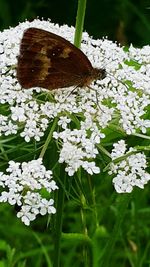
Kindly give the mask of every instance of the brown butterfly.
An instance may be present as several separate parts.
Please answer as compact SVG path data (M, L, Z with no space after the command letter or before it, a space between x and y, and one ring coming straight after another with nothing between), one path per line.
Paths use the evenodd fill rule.
M74 86L85 87L90 85L92 81L105 78L106 74L105 69L93 68L90 62L84 53L79 49L65 39L53 33L43 30L36 28L28 28L24 33L21 41L20 50L20 54L18 58L17 73L17 77L20 84L23 88L42 87L51 90L65 87Z

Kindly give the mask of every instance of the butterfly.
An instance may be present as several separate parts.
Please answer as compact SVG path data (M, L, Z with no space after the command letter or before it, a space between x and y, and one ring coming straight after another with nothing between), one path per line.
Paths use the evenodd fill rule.
M93 68L91 63L83 52L68 41L62 37L50 32L40 29L31 27L24 31L20 46L20 53L18 57L17 72L17 78L21 86L24 88L41 87L50 90L67 87L74 86L79 87L83 87L90 86L93 80L102 79L106 77L106 73L105 69Z

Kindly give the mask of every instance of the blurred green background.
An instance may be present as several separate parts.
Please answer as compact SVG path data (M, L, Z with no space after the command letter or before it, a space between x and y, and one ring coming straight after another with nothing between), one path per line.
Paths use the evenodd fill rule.
M95 38L100 38L107 35L109 39L120 42L122 44L132 44L139 47L150 43L150 0L87 0L87 4L85 22L84 29L91 35ZM78 1L76 0L12 0L0 0L0 29L2 30L11 26L15 26L26 19L31 21L37 17L46 19L51 18L52 22L61 24L75 25L75 21Z

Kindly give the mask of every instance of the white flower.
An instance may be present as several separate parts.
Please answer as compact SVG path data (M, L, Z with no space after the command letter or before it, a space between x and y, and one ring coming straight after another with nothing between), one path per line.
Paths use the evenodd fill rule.
M112 149L111 156L113 160L116 158L120 157L124 155L126 151L126 145L124 140L120 140L120 141L117 142L119 143L114 143L113 146L115 148Z
M29 226L31 221L35 220L36 218L35 214L31 213L30 208L31 210L30 206L26 205L27 206L22 206L21 212L20 210L17 214L18 219L19 218L21 218L22 222L26 225Z
M0 185L3 186L3 190L0 196L0 202L8 202L11 206L16 204L20 207L20 211L16 215L27 225L29 225L31 221L35 219L38 214L45 215L47 212L48 214L57 212L53 205L54 203L53 199L48 200L42 197L39 191L44 188L48 192L54 191L58 188L54 180L52 180L52 173L49 169L48 172L42 164L42 159L37 159L39 160L34 160L27 162L20 163L12 161L9 162L9 166L6 170L8 174L6 175L0 172Z
M5 133L6 137L7 136L11 134L16 134L18 129L18 126L12 123L13 122L9 120L7 124L8 125L3 126L1 130Z
M7 202L11 205L15 205L16 204L20 206L21 204L21 198L20 194L16 193L12 190L8 191L10 192L5 192L5 191L1 193L0 200L0 202Z
M0 62L0 105L5 105L10 112L7 118L1 111L0 118L0 135L19 134L27 143L33 139L39 142L44 135L50 124L57 121L53 134L53 138L57 139L61 145L60 149L59 162L66 162L66 171L71 175L81 167L86 166L88 173L98 172L100 166L90 168L85 164L95 164L95 159L98 153L98 146L101 142L102 138L107 138L109 124L124 131L127 135L144 133L146 135L150 127L149 111L150 97L150 57L149 55L150 47L146 46L141 49L137 49L132 46L125 52L123 48L112 42L106 39L99 40L95 40L89 37L88 33L83 33L83 42L80 49L87 55L94 68L106 68L107 77L105 79L96 81L91 84L90 88L65 88L57 88L57 90L48 90L36 87L27 90L22 88L17 80L16 73L17 58L19 54L20 43L24 30L30 27L35 27L56 33L73 43L74 28L66 25L60 27L48 21L36 19L35 21L20 23L16 28L11 28L0 33L0 49L1 53ZM112 158L120 156L122 152L113 151ZM140 64L138 69L130 64L136 61Z
M49 201L45 199L42 199L41 203L40 201L40 214L43 215L48 214L46 213L51 214L55 214L56 212L56 210L53 205L54 203L53 199L50 199Z
M95 173L96 174L100 173L100 168L95 166L95 162L90 162L84 161L86 162L83 162L82 166L90 175L91 173L91 175Z
M16 121L19 120L17 121L22 122L26 120L26 116L24 115L25 113L24 109L21 107L16 107L18 106L14 107L11 107L12 114L11 118L12 116L12 120Z
M72 171L68 173L70 175L72 172L72 176L76 170L77 171L80 166L82 166L82 159L84 158L85 154L82 150L81 148L77 148L76 146L71 144L72 143L65 142L67 143L64 143L63 147L60 153L59 163L63 163L65 161L71 167ZM64 169L67 171L68 168Z
M52 199L48 200L44 198L41 197L39 193L32 193L28 191L25 197L24 198L24 203L21 208L21 210L17 213L17 217L22 219L21 220L27 225L29 225L31 220L32 221L35 220L38 214L44 215L48 214L52 214L56 213L56 210L53 205L54 204L54 200Z
M126 153L126 145L124 141L125 140L120 140L119 142L114 144L114 148L111 155L113 160L118 158L124 155L124 159L115 163L116 162L111 163L110 167L110 171L109 174L115 174L115 176L113 179L113 183L115 188L118 193L124 193L124 192L128 193L132 192L132 191L135 185L136 186L143 189L145 184L150 180L150 174L146 172L147 165L146 160L146 156L142 153L139 152L135 153L137 151L131 147L128 152L134 152L134 154L129 155L124 153Z
M71 119L66 116L63 117L62 115L61 117L59 117L58 125L59 125L64 129L68 128L67 127L67 124L70 123Z

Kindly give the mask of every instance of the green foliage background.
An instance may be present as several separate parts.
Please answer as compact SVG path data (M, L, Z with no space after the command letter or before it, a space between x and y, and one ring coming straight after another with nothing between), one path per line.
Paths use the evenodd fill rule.
M116 40L123 44L131 44L138 46L142 46L150 43L150 1L148 0L87 0L87 6L86 11L85 24L84 29L91 35L97 38L101 38L103 36L108 36L112 40ZM19 21L21 22L25 20L25 19L32 20L38 16L45 19L51 18L52 22L62 24L75 25L76 12L77 8L77 0L13 0L0 0L0 29L8 28L9 26L13 26L17 25Z

